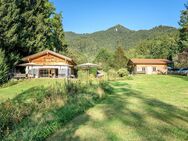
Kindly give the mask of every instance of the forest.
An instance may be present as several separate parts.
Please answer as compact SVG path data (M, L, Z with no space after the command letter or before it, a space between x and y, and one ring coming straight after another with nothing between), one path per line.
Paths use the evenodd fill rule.
M122 68L126 67L128 59L133 58L165 58L174 61L175 67L188 67L188 54L187 50L188 46L188 4L184 4L186 9L182 10L179 23L180 27L179 29L167 26L161 26L155 27L149 30L144 30L134 31L126 28L119 24L104 31L100 31L90 34L77 34L73 32L64 32L63 27L63 17L62 13L57 13L54 5L47 0L24 0L20 1L16 0L0 0L0 19L1 17L0 26L0 84L4 83L10 79L10 74L16 65L21 59L23 57L43 50L48 49L64 54L74 59L77 64L89 62L97 63L103 66L104 71L108 71L112 69L118 70Z

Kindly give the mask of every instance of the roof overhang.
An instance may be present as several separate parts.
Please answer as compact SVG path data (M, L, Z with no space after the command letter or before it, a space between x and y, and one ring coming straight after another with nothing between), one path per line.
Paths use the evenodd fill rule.
M131 62L131 64L140 65L165 65L173 63L173 62L166 59L130 59L129 61L129 65Z
M38 57L48 54L54 55L55 56L66 60L71 62L75 65L77 64L70 58L66 56L60 54L52 51L50 50L45 50L43 51L32 55L22 58L22 61L29 62L29 60L32 60Z

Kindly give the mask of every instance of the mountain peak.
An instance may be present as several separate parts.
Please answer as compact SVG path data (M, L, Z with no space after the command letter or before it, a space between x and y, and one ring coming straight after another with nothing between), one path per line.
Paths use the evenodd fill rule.
M118 24L108 29L108 31L113 31L117 32L121 31L122 33L122 31L125 32L131 31L131 30L123 26L123 25Z

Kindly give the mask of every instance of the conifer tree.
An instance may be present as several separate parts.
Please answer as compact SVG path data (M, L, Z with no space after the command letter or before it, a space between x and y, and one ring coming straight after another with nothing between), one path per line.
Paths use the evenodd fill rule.
M180 30L180 34L179 47L180 52L184 50L186 48L188 48L188 3L184 5L186 6L185 7L186 9L181 12L181 15L179 25L181 26Z
M0 19L1 17L0 26L0 48L2 48L10 61L9 53L13 53L16 56L22 57L45 49L49 49L54 50L55 47L58 51L63 50L64 46L64 34L62 24L62 16L55 13L55 9L53 5L47 0L0 0Z
M51 46L56 49L57 52L64 51L64 52L67 51L67 45L65 41L64 34L64 32L62 24L62 15L61 13L59 14L54 14L54 15L51 21L52 25L53 32L52 41L51 40L52 45Z

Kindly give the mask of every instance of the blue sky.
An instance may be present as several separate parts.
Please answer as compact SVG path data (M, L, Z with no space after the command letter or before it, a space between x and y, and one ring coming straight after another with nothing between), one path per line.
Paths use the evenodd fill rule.
M156 26L161 25L166 25L170 26L179 27L178 22L180 18L180 11L184 9L184 5L188 0L49 0L55 4L57 12L63 12L63 23L65 31L71 31L79 33L89 33L101 30L104 30L115 25L120 24L132 30L149 29Z

